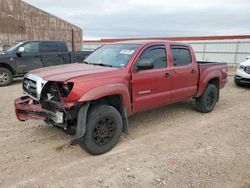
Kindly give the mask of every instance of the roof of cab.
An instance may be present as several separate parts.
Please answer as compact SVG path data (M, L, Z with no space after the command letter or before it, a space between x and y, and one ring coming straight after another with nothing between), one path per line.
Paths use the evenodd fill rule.
M184 45L189 46L188 44L180 42L173 41L163 40L127 40L123 41L115 42L113 44L137 44L144 45L158 43L164 43L180 45ZM109 43L111 44L113 43Z

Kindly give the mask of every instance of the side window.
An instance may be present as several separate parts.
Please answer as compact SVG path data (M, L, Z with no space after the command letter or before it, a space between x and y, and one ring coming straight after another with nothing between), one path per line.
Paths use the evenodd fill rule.
M57 52L58 50L57 43L55 42L41 42L41 44L40 51L43 52Z
M158 46L153 46L148 48L144 50L137 61L138 62L142 60L149 60L149 59L153 60L154 68L154 69L165 68L167 67L167 62L165 46L164 45L160 45Z
M68 49L65 43L60 41L61 42L57 42L57 51L62 52L68 52Z
M188 48L183 46L184 47L180 46L171 46L171 50L173 58L173 62L174 66L184 66L192 63L191 55L189 50Z
M37 42L30 42L28 43L23 46L25 50L25 53L39 53L39 43Z

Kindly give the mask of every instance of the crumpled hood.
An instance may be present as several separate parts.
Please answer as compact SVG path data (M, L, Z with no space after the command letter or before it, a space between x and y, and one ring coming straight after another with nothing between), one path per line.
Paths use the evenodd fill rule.
M36 75L47 81L66 81L73 78L83 76L92 74L105 72L110 71L117 70L118 68L111 67L97 66L93 65L89 65L82 63L75 63L73 64L61 65L57 66L53 66L44 68L36 69L28 73L30 73Z

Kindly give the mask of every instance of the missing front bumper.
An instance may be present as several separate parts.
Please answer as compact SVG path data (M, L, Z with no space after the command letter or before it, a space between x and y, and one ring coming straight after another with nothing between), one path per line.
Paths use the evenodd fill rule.
M35 104L33 103L33 99L28 96L27 96L16 99L14 102L16 117L17 115L18 120L23 121L25 121L29 119L42 120L51 120L57 124L61 124L64 123L64 113L59 111L55 112L53 112L46 110L43 109L40 104Z

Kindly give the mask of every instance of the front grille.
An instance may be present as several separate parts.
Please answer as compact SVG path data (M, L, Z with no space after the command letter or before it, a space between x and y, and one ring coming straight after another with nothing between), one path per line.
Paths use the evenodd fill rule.
M24 78L23 81L23 90L28 94L35 98L37 98L37 85L36 81L32 80L28 78Z
M249 74L250 74L250 66L246 66L245 68L245 72Z

